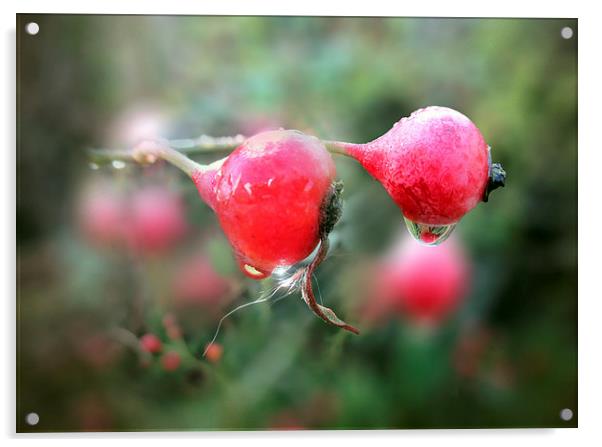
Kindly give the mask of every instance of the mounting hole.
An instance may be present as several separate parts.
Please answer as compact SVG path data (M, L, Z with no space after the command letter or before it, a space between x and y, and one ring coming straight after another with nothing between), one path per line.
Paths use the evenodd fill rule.
M573 36L573 29L570 27L565 27L561 29L561 37L564 39L571 39Z
M565 421L570 421L573 417L573 412L571 409L567 408L563 409L562 409L560 413L560 418Z
M25 30L26 32L31 35L35 35L38 34L40 28L38 24L35 22L31 22L27 24L26 23Z
M38 424L40 419L38 414L34 412L27 414L25 420L28 425L33 426L37 425Z

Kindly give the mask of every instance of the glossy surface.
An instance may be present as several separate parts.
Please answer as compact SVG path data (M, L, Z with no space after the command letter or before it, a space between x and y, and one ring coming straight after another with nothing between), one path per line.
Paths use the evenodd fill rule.
M261 133L247 140L223 161L213 168L193 176L202 198L211 206L218 216L221 226L234 249L241 269L246 275L254 279L266 278L277 266L289 266L302 260L312 252L319 242L320 207L336 174L335 166L331 156L319 140L296 131L287 130Z

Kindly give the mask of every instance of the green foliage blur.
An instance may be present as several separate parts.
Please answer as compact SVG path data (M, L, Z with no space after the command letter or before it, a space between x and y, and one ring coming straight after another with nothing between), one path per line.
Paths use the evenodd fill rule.
M576 427L577 415L577 20L378 18L19 15L18 20L18 183L17 228L18 266L17 427L18 431L312 429L500 427ZM124 145L111 131L127 109L150 104L165 120L165 138L248 134L266 126L292 128L327 139L366 143L384 133L400 118L426 105L448 105L474 120L508 174L507 184L465 217L455 230L473 264L470 291L459 310L435 332L423 334L402 318L367 326L352 304L361 299L355 286L358 265L385 254L403 228L401 213L385 193L354 161L336 156L338 176L345 184L343 217L333 233L333 253L317 271L321 298L344 319L363 328L360 337L340 331L313 317L296 292L284 299L246 307L226 319L217 338L224 355L215 363L200 356L223 313L267 294L276 286L274 280L255 282L240 275L214 215L198 198L192 182L171 166L90 169L85 148ZM189 229L186 238L163 256L142 257L120 248L106 249L88 244L77 225L77 204L83 189L100 178L130 192L142 184L162 184L182 197ZM214 314L174 309L170 277L185 257L198 252L207 256L218 273L233 283L234 296ZM159 335L166 349L180 352L182 363L175 372L164 371L159 355L144 358L138 351L137 338L148 331ZM163 320L166 314L177 316L183 336L170 338ZM23 33L26 22L38 22L41 32L34 36ZM27 426L25 414L38 412L40 424ZM559 417L564 407L576 415L568 422ZM199 155L198 161L209 162L222 154ZM562 27L572 27L572 39L561 37ZM472 364L470 375L457 362ZM481 347L461 351L468 342Z

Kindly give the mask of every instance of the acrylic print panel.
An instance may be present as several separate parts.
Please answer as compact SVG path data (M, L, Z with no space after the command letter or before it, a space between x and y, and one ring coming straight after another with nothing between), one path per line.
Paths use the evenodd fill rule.
M17 430L21 432L183 430L381 429L577 426L577 212L577 21L573 19L487 19L18 15L18 186L17 233L18 261Z

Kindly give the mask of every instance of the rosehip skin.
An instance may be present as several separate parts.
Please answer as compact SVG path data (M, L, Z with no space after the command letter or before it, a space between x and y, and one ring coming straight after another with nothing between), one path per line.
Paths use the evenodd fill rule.
M248 139L223 161L210 165L208 170L193 173L193 178L201 196L217 214L221 226L234 249L243 272L254 279L266 278L277 266L290 266L306 258L318 245L320 238L319 230L321 206L336 175L336 169L330 154L318 139L296 131L283 130L264 132Z
M345 145L346 152L358 160L375 179L380 182L402 211L405 217L417 223L433 225L447 225L455 223L483 199L489 176L489 149L478 128L465 116L459 112L445 107L432 106L418 110L395 124L387 133L370 143Z

